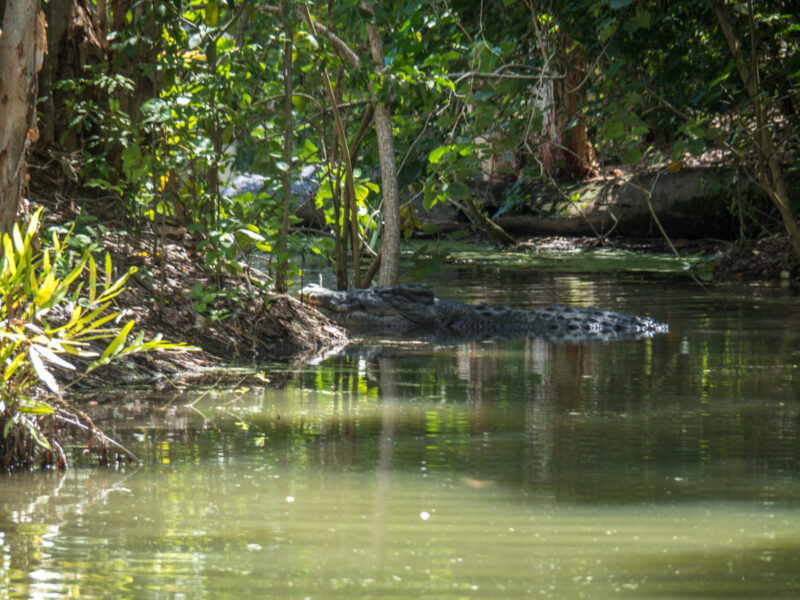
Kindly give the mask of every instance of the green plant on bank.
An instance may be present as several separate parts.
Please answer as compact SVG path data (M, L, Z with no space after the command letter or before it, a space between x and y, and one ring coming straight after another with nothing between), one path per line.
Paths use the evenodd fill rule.
M5 468L31 463L30 440L41 449L62 457L58 443L46 430L52 428L52 422L64 405L61 388L52 371L53 367L76 370L69 358L93 359L86 369L86 373L110 362L136 353L158 350L189 350L185 344L165 341L159 335L145 342L143 331L129 339L134 326L133 319L120 325L121 313L112 309L113 300L125 289L125 285L134 268L116 279L112 278L112 264L110 256L106 254L103 273L99 272L90 247L84 250L74 265L67 265L69 232L62 240L53 232L52 245L40 251L35 248L42 210L34 213L24 233L15 225L11 234L3 234L0 264L0 359L3 372L3 383L0 389L0 447ZM102 352L93 351L92 344L108 342Z
M131 117L122 107L119 95L133 92L135 85L131 79L121 74L107 71L107 64L88 66L86 77L61 80L55 84L56 88L64 92L67 100L64 110L70 118L68 128L61 132L61 141L63 145L69 135L81 135L85 141L85 147L81 152L80 176L84 186L122 194L125 186L120 181L120 174L108 160L108 154L131 135ZM98 104L97 97L107 99L107 104ZM78 165L71 165L72 170Z

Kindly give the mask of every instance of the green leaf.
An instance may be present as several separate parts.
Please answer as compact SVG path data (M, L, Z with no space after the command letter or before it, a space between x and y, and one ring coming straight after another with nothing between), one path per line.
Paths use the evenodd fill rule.
M670 160L674 162L678 160L683 154L686 149L687 144L685 139L678 139L675 143L671 151L670 156Z
M3 437L5 440L8 436L12 427L17 424L22 417L21 413L17 412L14 412L7 422L3 430Z
M3 233L3 244L4 248L3 263L4 267L3 272L4 275L7 268L10 273L9 273L12 277L16 275L17 271L16 267L15 254L12 241L9 235Z
M606 76L609 77L613 76L616 71L627 64L625 60L619 60L612 64L606 72Z
M12 230L12 234L14 246L17 252L21 254L25 251L25 244L22 238L18 224L14 223Z
M648 11L642 8L637 6L635 15L634 19L637 24L639 28L645 29L649 29L651 25L652 21L652 14Z
M254 242L262 242L266 239L259 233L251 230L247 228L241 228L236 231L237 235L248 239Z
M451 146L447 145L436 147L429 155L429 162L433 164L438 164L444 155L451 150Z
M94 303L96 294L97 278L97 271L95 262L94 257L90 254L88 259L89 273L89 287L88 291L90 303Z
M45 415L52 414L55 412L53 407L48 403L40 401L29 401L19 405L20 412L35 415Z
M633 166L637 165L640 161L642 157L642 151L638 148L633 146L626 149L623 154L623 159L626 164Z
M4 370L4 381L8 382L19 367L25 362L26 354L23 352L18 352L14 357L12 361L8 364L6 366ZM19 343L15 345L18 347Z
M88 370L92 370L96 366L107 363L114 355L120 352L123 347L129 333L134 325L135 321L131 320L122 328L114 339L109 345L98 360L93 362L90 366Z
M706 145L705 140L701 138L697 138L689 141L687 145L688 151L694 156L699 156L705 151Z
M205 16L204 20L206 25L210 27L214 27L217 25L219 18L219 9L216 0L207 0L206 5L205 12Z
M102 294L97 298L97 302L105 302L115 297L124 290L124 287L129 277L138 271L138 267L131 267L127 273L115 281L111 286L104 290Z
M104 284L104 288L108 288L110 284L112 275L112 267L113 269L112 261L110 253L107 252L105 256L105 263Z
M615 140L622 137L624 133L624 129L622 121L618 119L612 119L604 124L601 130L601 136L611 140Z
M618 24L615 20L611 20L608 24L601 28L598 34L599 40L603 43L607 42L614 34L616 31Z
M451 197L458 198L462 198L468 196L470 192L468 187L460 182L452 182L447 185L446 191Z
M65 288L69 286L81 273L88 259L88 252L84 254L79 262L73 269L64 279L61 285Z
M51 450L51 447L47 439L43 436L38 424L26 418L24 421L25 426L29 433L40 446L48 450Z

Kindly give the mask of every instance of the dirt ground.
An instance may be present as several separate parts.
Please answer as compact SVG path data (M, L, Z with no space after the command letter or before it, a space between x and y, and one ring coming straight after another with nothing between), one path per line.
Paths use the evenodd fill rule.
M196 351L137 354L122 367L113 363L92 373L85 383L107 384L111 381L138 380L159 376L196 382L208 369L233 364L262 364L272 362L303 362L333 347L346 343L347 333L319 313L290 296L258 292L258 285L266 276L252 269L237 276L214 278L190 237L170 238L146 233L137 235L108 234L104 239L104 249L111 254L116 276L124 274L130 266L139 268L128 281L125 291L116 298L117 310L122 310L125 320L136 319L136 331L145 330L147 340L160 333L168 341L181 342L196 347ZM197 310L190 296L191 291L198 283L206 289L213 283L220 289L237 287L254 293L247 304L219 301L213 307L226 310L231 315L221 320L212 321Z

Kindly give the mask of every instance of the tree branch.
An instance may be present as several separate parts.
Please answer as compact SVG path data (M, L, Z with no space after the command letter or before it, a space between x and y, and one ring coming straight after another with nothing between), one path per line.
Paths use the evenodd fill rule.
M299 19L305 21L311 28L314 35L320 34L328 40L334 48L338 55L346 62L356 67L361 67L361 61L357 54L339 37L324 25L313 19L312 18L309 11L298 7L297 11ZM280 16L280 8L268 6L257 6L255 10L271 16Z

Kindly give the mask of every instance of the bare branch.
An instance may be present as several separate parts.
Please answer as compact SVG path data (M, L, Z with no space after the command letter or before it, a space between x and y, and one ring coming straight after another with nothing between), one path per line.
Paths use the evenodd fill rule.
M533 75L529 75L518 73L503 73L501 69L491 72L483 72L475 71L459 73L453 73L448 76L455 78L453 83L458 83L463 80L468 78L477 79L492 79L501 80L505 79L512 80L529 80L533 81L550 80L560 80L565 79L565 75L555 74L540 73Z
M326 38L340 57L346 62L356 67L361 67L360 57L339 37L324 25L311 18L310 13L298 7L298 18L308 23L311 27L314 35L319 34ZM271 16L280 16L280 8L268 6L257 6L256 10Z

